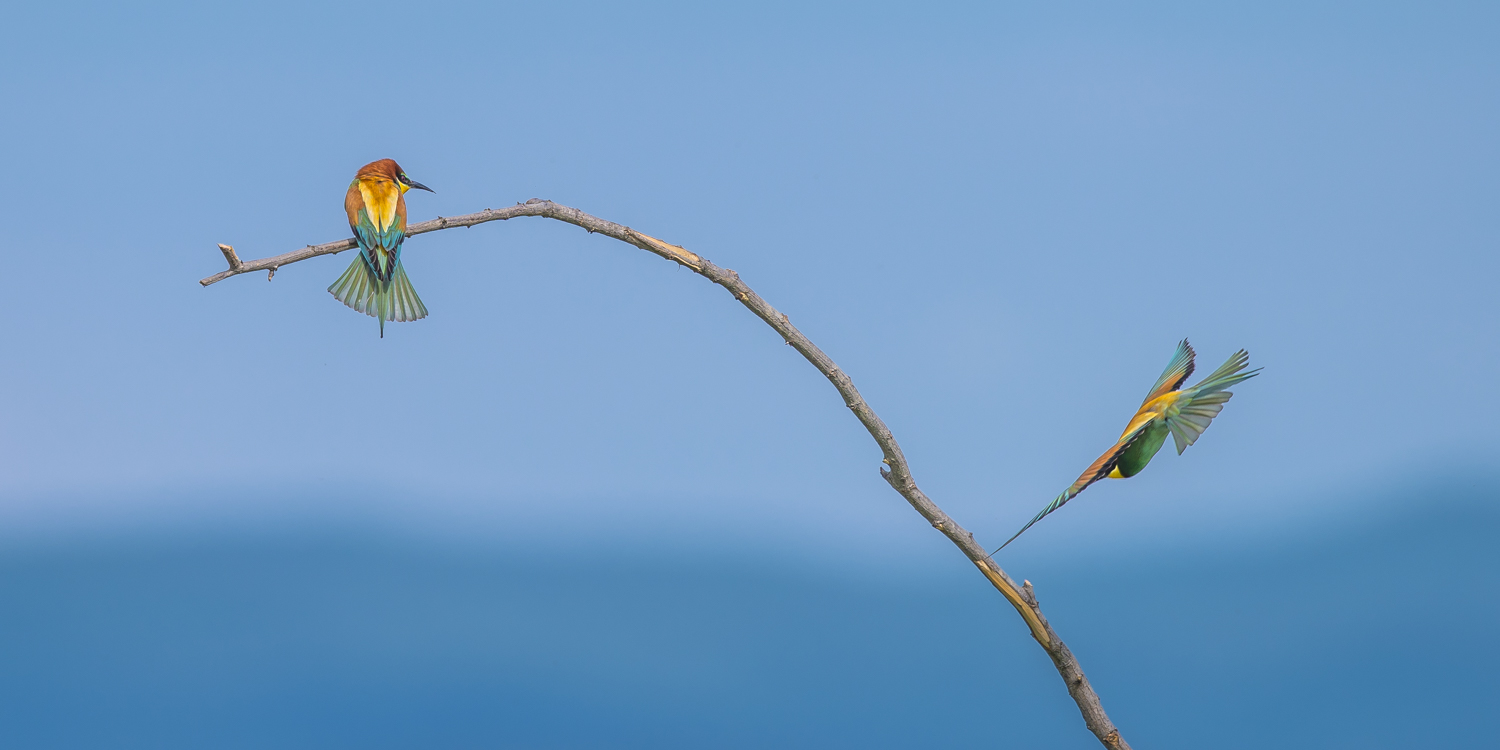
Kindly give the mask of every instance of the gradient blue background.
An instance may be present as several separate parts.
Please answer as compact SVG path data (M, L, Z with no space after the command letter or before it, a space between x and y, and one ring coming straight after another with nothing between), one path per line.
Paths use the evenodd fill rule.
M548 197L686 246L739 273L842 365L895 432L925 490L988 544L1004 539L1108 444L1184 335L1210 368L1241 346L1263 367L1188 456L1164 455L1136 480L1099 486L1009 548L1001 564L1035 583L1045 608L1136 747L1391 747L1480 741L1496 698L1500 531L1497 200L1500 196L1500 11L1482 4L1263 3L1239 9L1180 4L837 6L275 4L48 5L9 8L0 68L7 309L0 374L0 728L31 747L784 746L908 746L976 740L1023 746L1091 746L1063 687L1012 611L877 476L879 453L826 382L719 288L634 248L536 218L421 236L406 245L406 266L433 315L386 335L323 292L349 260L327 257L202 289L195 281L223 268L218 241L252 259L347 236L340 198L355 168L387 155L438 192L410 196L414 221Z

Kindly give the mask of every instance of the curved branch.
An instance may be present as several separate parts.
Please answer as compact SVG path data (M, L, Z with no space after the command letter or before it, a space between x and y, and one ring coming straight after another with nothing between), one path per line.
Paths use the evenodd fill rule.
M1051 658L1081 712L1087 726L1107 749L1130 750L1108 717L1074 656L1043 616L1029 581L1019 587L975 540L973 536L936 505L915 483L903 454L889 429L858 393L850 378L819 348L790 323L788 319L742 282L736 271L720 268L695 253L623 226L547 200L533 199L515 206L408 225L407 236L525 216L538 216L558 220L625 242L689 268L730 292L737 300L776 331L831 382L883 452L881 475L932 526L952 541L1019 613L1033 636ZM231 246L219 245L230 265L229 269L199 281L204 287L235 275L263 270L273 275L279 267L317 256L355 248L355 239L349 238L254 261L240 262Z

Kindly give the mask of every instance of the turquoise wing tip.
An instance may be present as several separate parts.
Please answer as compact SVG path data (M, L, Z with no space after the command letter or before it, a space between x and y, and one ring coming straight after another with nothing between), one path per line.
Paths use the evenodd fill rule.
M1071 499L1075 494L1068 490L1061 494L1002 545L990 554L997 554L1022 534L1042 519L1059 508Z

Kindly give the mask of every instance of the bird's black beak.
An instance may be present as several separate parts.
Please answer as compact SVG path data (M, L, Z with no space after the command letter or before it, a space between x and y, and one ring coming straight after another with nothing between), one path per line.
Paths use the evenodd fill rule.
M420 183L413 181L408 178L407 180L407 184L410 188L423 190L436 193L435 191L428 187Z

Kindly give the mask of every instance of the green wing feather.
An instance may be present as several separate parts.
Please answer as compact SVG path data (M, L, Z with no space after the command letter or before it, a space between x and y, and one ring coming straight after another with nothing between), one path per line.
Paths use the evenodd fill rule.
M1182 398L1166 413L1166 421L1179 455L1189 446L1195 443L1233 394L1226 389L1257 375L1262 369L1245 372L1248 362L1248 351L1241 350L1233 355L1220 367L1195 386L1183 390Z
M1195 352L1188 341L1184 339L1179 344L1166 369L1152 387L1143 403L1148 402L1164 394L1178 389L1185 380L1195 371Z

